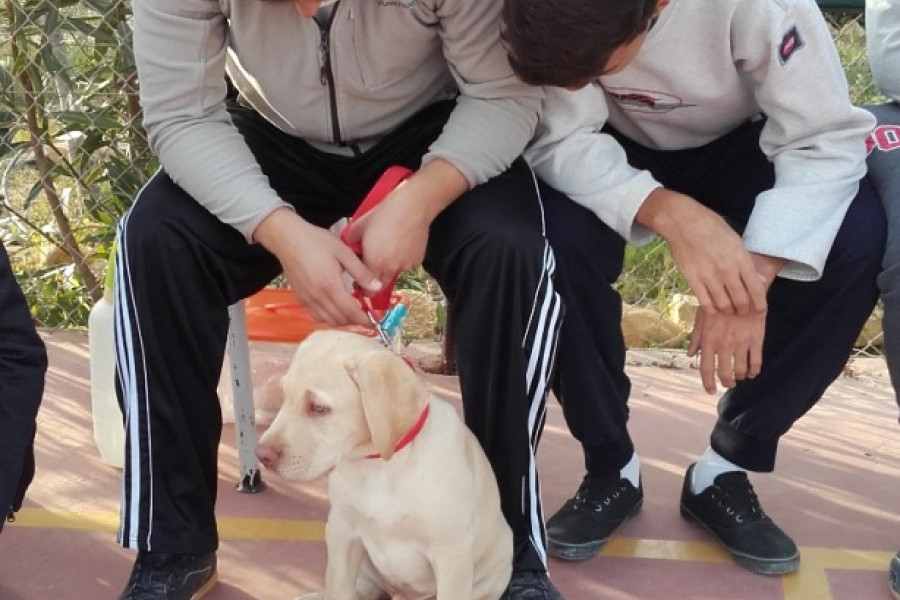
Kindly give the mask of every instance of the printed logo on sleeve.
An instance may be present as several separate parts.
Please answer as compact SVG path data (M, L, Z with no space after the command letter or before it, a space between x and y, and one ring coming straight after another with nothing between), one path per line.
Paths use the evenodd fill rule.
M781 64L786 64L796 51L806 46L796 26L793 26L784 36L779 46L778 53Z
M866 139L866 151L867 157L875 149L885 152L900 150L900 125L878 125Z

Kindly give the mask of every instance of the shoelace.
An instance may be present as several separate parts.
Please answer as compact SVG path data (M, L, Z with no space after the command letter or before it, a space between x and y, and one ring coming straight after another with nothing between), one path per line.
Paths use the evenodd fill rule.
M596 512L602 512L603 509L611 505L613 500L617 499L628 489L622 480L608 481L592 478L585 478L575 495L575 506L588 508Z
M727 477L720 477L716 486L712 488L711 498L716 501L735 522L740 523L747 521L756 522L770 519L762 508L754 489L744 474Z

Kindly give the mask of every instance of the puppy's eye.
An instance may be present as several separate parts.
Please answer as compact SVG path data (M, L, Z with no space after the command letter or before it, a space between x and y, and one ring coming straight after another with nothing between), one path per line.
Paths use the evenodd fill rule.
M323 416L328 414L331 412L331 408L325 405L316 403L314 402L310 402L307 407L307 411L310 416Z

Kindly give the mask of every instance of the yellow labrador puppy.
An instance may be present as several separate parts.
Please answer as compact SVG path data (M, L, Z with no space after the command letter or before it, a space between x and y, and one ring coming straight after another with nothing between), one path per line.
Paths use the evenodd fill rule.
M259 442L257 454L263 464L289 479L310 480L329 473L330 510L326 528L327 563L324 593L302 597L330 600L425 600L495 600L503 594L511 576L512 533L502 514L494 473L480 446L451 404L432 395L404 360L374 340L357 334L331 330L316 332L300 344L284 378L284 404Z

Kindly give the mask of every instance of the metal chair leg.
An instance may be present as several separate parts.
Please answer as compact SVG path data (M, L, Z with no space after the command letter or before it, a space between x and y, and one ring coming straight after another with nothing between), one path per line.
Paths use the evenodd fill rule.
M236 439L239 457L239 481L236 487L237 491L244 493L258 493L267 488L261 477L260 466L255 454L256 439L254 403L248 338L244 302L242 301L229 307L230 324L227 343L227 350L231 372Z

